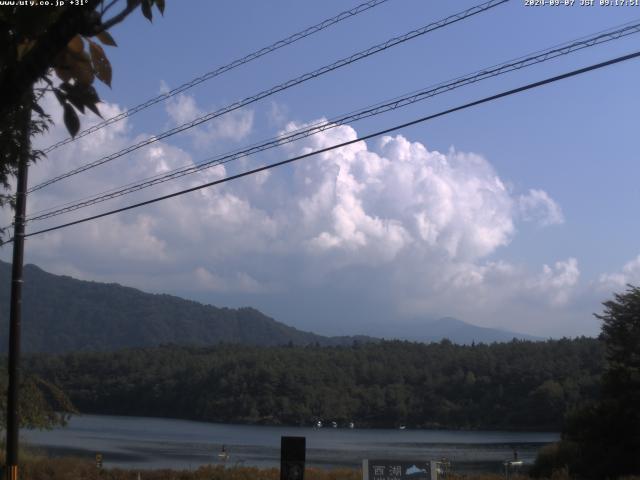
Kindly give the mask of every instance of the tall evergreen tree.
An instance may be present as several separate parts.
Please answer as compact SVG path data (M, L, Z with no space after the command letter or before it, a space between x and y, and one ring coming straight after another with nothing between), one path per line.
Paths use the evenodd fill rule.
M629 285L625 293L614 295L614 299L603 303L604 310L602 315L596 315L603 323L600 338L604 343L607 363L602 378L601 399L596 403L582 409L569 417L565 428L564 437L566 442L573 445L576 457L573 472L587 478L617 478L627 475L640 474L640 288Z

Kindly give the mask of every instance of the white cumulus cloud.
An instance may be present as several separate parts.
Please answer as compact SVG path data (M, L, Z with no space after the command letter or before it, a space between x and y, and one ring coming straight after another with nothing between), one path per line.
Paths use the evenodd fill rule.
M567 303L574 288L577 284L580 276L577 259L572 257L566 260L557 262L552 266L544 264L542 273L535 278L531 285L535 289L536 289L548 295L553 305L562 305Z
M425 145L396 134L370 143L360 142L297 162L287 169L281 169L185 195L123 214L29 239L28 260L60 272L76 272L86 278L121 282L156 291L183 291L264 296L306 288L307 295L321 298L336 288L335 279L353 278L341 291L386 299L389 316L414 316L455 315L489 325L506 312L516 312L525 302L536 302L544 308L560 308L568 302L580 276L576 258L570 258L542 268L542 273L531 273L525 267L493 258L516 237L516 222L533 217L542 224L561 223L561 208L542 190L531 190L524 195L513 194L487 159L475 153L430 151ZM31 212L82 197L128 182L194 163L192 153L162 140L131 155L33 194L28 201ZM32 185L134 142L126 120L55 151L33 169ZM350 126L339 126L286 147L292 155L307 152L357 138L357 131ZM225 177L229 170L221 166L162 185L133 197L141 200ZM178 123L201 112L191 97L180 96L168 105L170 120ZM202 132L234 139L232 132L251 129L251 121L234 119L228 132L219 126L206 127ZM59 118L48 137L39 141L43 146L67 135ZM125 196L82 213L94 213L131 203L132 199ZM118 106L105 104L102 108L108 117L121 111ZM302 298L289 298L290 306L305 310ZM304 125L289 123L286 130L298 129Z
M254 116L253 110L242 108L231 112L188 130L189 135L193 138L194 144L198 149L204 149L221 140L230 140L236 142L240 141L247 137L253 128ZM166 111L174 125L178 126L187 123L208 113L203 110L197 105L194 97L186 94L179 94L166 102Z
M526 195L521 195L518 200L519 207L522 218L527 221L534 221L542 226L546 226L564 223L564 216L560 207L545 191L536 189L530 189Z
M411 142L401 136L381 138L376 152L363 142L321 155L317 161L309 161L296 167L297 190L301 195L299 202L304 224L313 235L310 245L323 251L338 250L352 251L354 257L369 254L369 261L390 260L401 250L408 247L441 251L453 259L473 259L482 257L509 243L514 233L513 199L490 164L481 156L452 151L447 154L427 150L423 144ZM343 126L309 139L302 151L310 151L357 138L355 130L348 126ZM291 129L300 127L290 124Z
M636 258L631 260L624 265L620 271L611 273L605 273L599 276L598 282L600 289L620 292L627 284L640 285L640 254Z

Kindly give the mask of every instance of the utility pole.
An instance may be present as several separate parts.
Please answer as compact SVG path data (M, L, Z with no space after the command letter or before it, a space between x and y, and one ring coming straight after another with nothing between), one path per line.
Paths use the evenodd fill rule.
M28 168L31 151L30 139L31 127L31 109L33 98L30 91L22 102L21 111L16 114L20 130L20 138L17 179L13 245L12 276L10 306L10 319L8 373L6 449L6 480L18 480L19 407L19 381L20 341L22 301L24 242Z

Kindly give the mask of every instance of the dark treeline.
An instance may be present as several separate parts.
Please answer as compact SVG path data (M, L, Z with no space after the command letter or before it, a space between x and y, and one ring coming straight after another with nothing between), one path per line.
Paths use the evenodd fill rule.
M564 414L584 401L596 397L604 361L602 347L596 339L580 338L537 342L515 341L501 344L461 346L445 341L428 345L395 341L339 347L257 347L223 344L210 348L174 346L95 353L78 353L62 355L31 355L24 363L28 369L61 386L81 412L90 413L171 417L217 422L309 425L316 419L344 424L353 421L357 427L390 427L404 424L410 427L560 430Z

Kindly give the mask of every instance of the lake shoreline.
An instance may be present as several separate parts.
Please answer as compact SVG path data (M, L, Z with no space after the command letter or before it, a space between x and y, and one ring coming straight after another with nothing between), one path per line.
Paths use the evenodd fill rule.
M420 458L434 460L447 457L466 473L481 471L498 472L504 460L511 459L517 449L520 458L528 464L532 464L540 448L559 439L558 433L540 432L482 432L431 430L404 430L311 428L217 424L175 419L168 420L148 417L105 416L87 415L72 418L67 427L46 431L23 431L22 439L34 448L56 456L72 455L90 459L97 453L103 454L105 467L145 469L182 468L188 469L218 463L218 454L224 445L232 464L262 468L279 466L281 436L302 436L306 438L307 454L307 465L325 469L358 468L363 459L383 458L412 459Z
M97 416L104 416L130 418L142 418L168 420L176 420L210 424L213 425L236 425L260 427L308 428L314 428L313 422L308 423L262 422L243 421L240 419L227 422L223 421L217 421L196 418L129 414L123 413L109 413L92 411L73 414L70 417ZM404 430L458 431L459 432L522 432L552 434L560 434L559 430L540 428L531 428L527 427L521 428L495 427L462 427L454 425L450 426L434 423L434 424L409 425L405 425ZM367 430L392 430L396 429L401 430L398 425L390 425L383 424L377 425L364 423L360 424L354 421L354 429ZM342 424L338 424L337 430L350 430L352 429ZM334 429L322 419L323 425L322 429ZM327 422L331 422L330 418Z
M196 469L158 469L154 470L110 468L97 468L95 462L83 459L71 457L59 458L31 454L24 460L20 462L20 475L25 478L37 478L49 480L65 480L69 478L81 478L85 480L130 480L135 477L144 480L227 480L280 480L280 468L258 468L238 466L230 467L215 465L203 466ZM362 480L362 472L360 468L345 468L329 470L320 468L305 467L305 480ZM452 480L500 480L504 478L504 474L494 473L489 473L473 475L454 473L446 477ZM555 480L569 480L569 477L554 476ZM528 476L522 475L513 478L528 479Z

